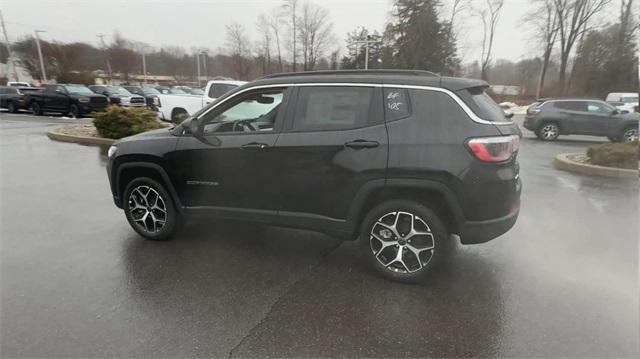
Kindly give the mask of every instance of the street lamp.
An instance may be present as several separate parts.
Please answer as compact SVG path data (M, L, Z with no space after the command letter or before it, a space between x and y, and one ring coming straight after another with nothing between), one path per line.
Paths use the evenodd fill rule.
M369 44L374 44L381 43L381 41L377 40L372 40L372 37L368 34L365 39L365 40L356 41L352 42L352 44L356 44L356 53L357 55L357 45L360 44L364 44L365 46L365 70L368 70L369 56ZM356 60L357 60L357 56L356 55Z
M39 30L35 30L34 33L40 62L42 79L45 84L47 81L46 74L43 57L41 48L40 41L38 34L40 33L44 33L47 31Z

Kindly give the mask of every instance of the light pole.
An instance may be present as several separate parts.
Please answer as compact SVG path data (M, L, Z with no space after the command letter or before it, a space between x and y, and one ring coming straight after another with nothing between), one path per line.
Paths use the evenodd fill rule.
M203 66L205 78L206 79L208 80L208 71L207 66L208 54L206 50L204 50L200 53L204 56L203 62Z
M41 73L43 82L47 82L46 74L43 57L39 38L38 34L40 33L44 33L47 31L39 30L35 30L34 33L40 62L41 68Z
M142 67L143 73L144 83L147 84L147 79L146 60L146 54L145 49L146 51L146 46L143 45L141 50L142 54Z
M111 84L112 80L112 71L108 55L106 51L106 46L104 40L104 34L95 35L100 39L102 46L103 53L106 61L109 79L108 83Z
M197 82L199 88L201 83L200 80L200 52L196 52L196 56L197 70Z

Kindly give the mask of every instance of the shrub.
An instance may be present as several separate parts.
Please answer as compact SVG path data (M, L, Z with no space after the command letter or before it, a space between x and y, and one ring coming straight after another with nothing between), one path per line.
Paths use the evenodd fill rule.
M591 164L603 166L630 169L638 169L638 163L640 155L640 146L638 141L630 143L615 143L591 146L587 151L587 155Z
M95 112L91 115L94 119L93 123L100 135L105 138L118 139L154 129L164 128L165 126L160 123L156 120L157 113L149 110L133 108L129 109L123 108L119 106L110 106L103 112Z

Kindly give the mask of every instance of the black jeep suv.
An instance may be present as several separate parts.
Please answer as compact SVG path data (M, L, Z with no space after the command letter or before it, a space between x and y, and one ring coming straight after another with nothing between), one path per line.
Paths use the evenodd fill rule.
M525 128L535 133L538 138L545 141L552 141L557 139L559 135L569 135L573 134L599 136L607 136L611 142L632 142L638 140L638 133L639 115L619 110L604 101L583 99L547 99L538 101L529 107L523 124Z
M508 231L514 224L518 215L521 186L517 157L520 135L518 128L484 91L488 86L484 81L443 77L420 71L339 71L272 75L241 86L219 98L175 128L152 131L120 140L109 149L108 173L115 204L124 210L127 219L136 232L149 239L167 239L187 216L198 214L316 230L347 239L361 238L366 252L376 269L390 277L402 280L414 280L421 277L448 252L454 233L466 244L486 242Z

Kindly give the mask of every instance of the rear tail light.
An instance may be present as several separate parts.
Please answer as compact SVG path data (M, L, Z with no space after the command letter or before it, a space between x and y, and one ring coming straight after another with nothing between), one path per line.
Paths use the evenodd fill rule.
M477 159L484 162L491 162L493 163L507 161L518 151L520 138L516 135L512 135L508 136L474 138L467 141L467 146Z

